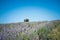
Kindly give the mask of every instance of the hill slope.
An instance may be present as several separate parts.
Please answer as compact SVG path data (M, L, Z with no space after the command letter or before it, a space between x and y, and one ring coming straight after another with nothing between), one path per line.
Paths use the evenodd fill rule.
M51 31L55 28L59 28L56 26L59 26L60 28L59 24L60 26L60 20L55 20L53 21L49 21L35 22L26 22L16 23L4 24L0 24L0 40L38 40L42 39L43 40L47 40L48 39L46 35L47 33L48 35L50 31L51 34ZM40 29L44 28L43 29L43 30ZM53 40L52 38L51 40ZM45 32L45 30L46 30L46 31ZM45 36L44 37L44 35L45 35ZM55 40L55 39L54 38L54 40Z

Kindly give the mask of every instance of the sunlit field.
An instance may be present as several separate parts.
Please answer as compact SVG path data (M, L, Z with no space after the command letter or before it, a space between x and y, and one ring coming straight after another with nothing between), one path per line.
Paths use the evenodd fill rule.
M29 21L25 22L27 21L23 22L15 23L4 24L0 24L0 40L60 40L60 20L55 20L51 21L47 21L35 22L27 22Z
M60 0L0 0L0 40L60 40Z

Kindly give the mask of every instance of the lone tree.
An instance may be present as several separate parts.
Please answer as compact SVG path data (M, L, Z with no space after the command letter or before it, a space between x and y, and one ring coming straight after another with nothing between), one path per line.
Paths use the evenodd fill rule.
M29 22L29 19L25 18L27 19L24 19L24 22Z

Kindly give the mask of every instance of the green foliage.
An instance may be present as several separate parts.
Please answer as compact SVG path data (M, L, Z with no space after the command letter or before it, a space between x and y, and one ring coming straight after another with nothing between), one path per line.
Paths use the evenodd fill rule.
M42 39L46 40L44 39L49 40L60 40L60 23L56 23L55 21L54 26L55 27L50 27L53 29L51 30L48 29L48 30L43 27L43 28L38 29L37 34L38 36L39 34L38 38L39 36L39 40L41 39L44 40Z
M31 27L32 27L30 32L30 30L29 29L28 33L25 34L24 32L20 33L22 32L15 32L17 33L14 32L10 34L15 35L14 38L7 37L6 36L4 40L36 40L37 36L38 38L38 40L60 40L60 22L51 22L51 23L46 25L46 26L42 27L41 29L41 26L38 30L34 31L36 29L33 28L36 23L28 24L28 28ZM9 28L10 30L14 27L16 26L9 25L8 24L6 28L8 28ZM24 22L29 22L29 19L24 19ZM1 26L0 29L0 33L2 29L2 28ZM25 31L27 30L25 29L24 29ZM47 25L48 25L49 26L47 26ZM10 27L8 27L8 26L9 26Z
M49 31L43 28L39 28L41 29L38 29L37 33L38 35L45 34Z
M21 40L29 40L29 39L28 35L23 35L23 39Z
M20 40L21 38L21 32L17 32L19 33L16 33L16 40Z
M44 27L39 29L38 28L37 34L39 38L39 40L42 40L40 39L45 40L46 40L48 32L48 29L47 31Z
M29 22L29 19L24 19L24 22Z
M51 30L47 35L48 39L51 40L60 40L60 25L56 25L56 27ZM56 23L55 22L55 24L56 24Z
M0 33L2 31L2 27L0 27Z

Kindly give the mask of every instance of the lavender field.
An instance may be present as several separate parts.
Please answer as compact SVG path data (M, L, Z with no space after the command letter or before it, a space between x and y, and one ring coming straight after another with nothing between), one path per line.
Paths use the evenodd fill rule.
M24 22L14 23L4 24L0 24L0 40L60 40L60 20L55 20L51 21L47 21L35 22Z

